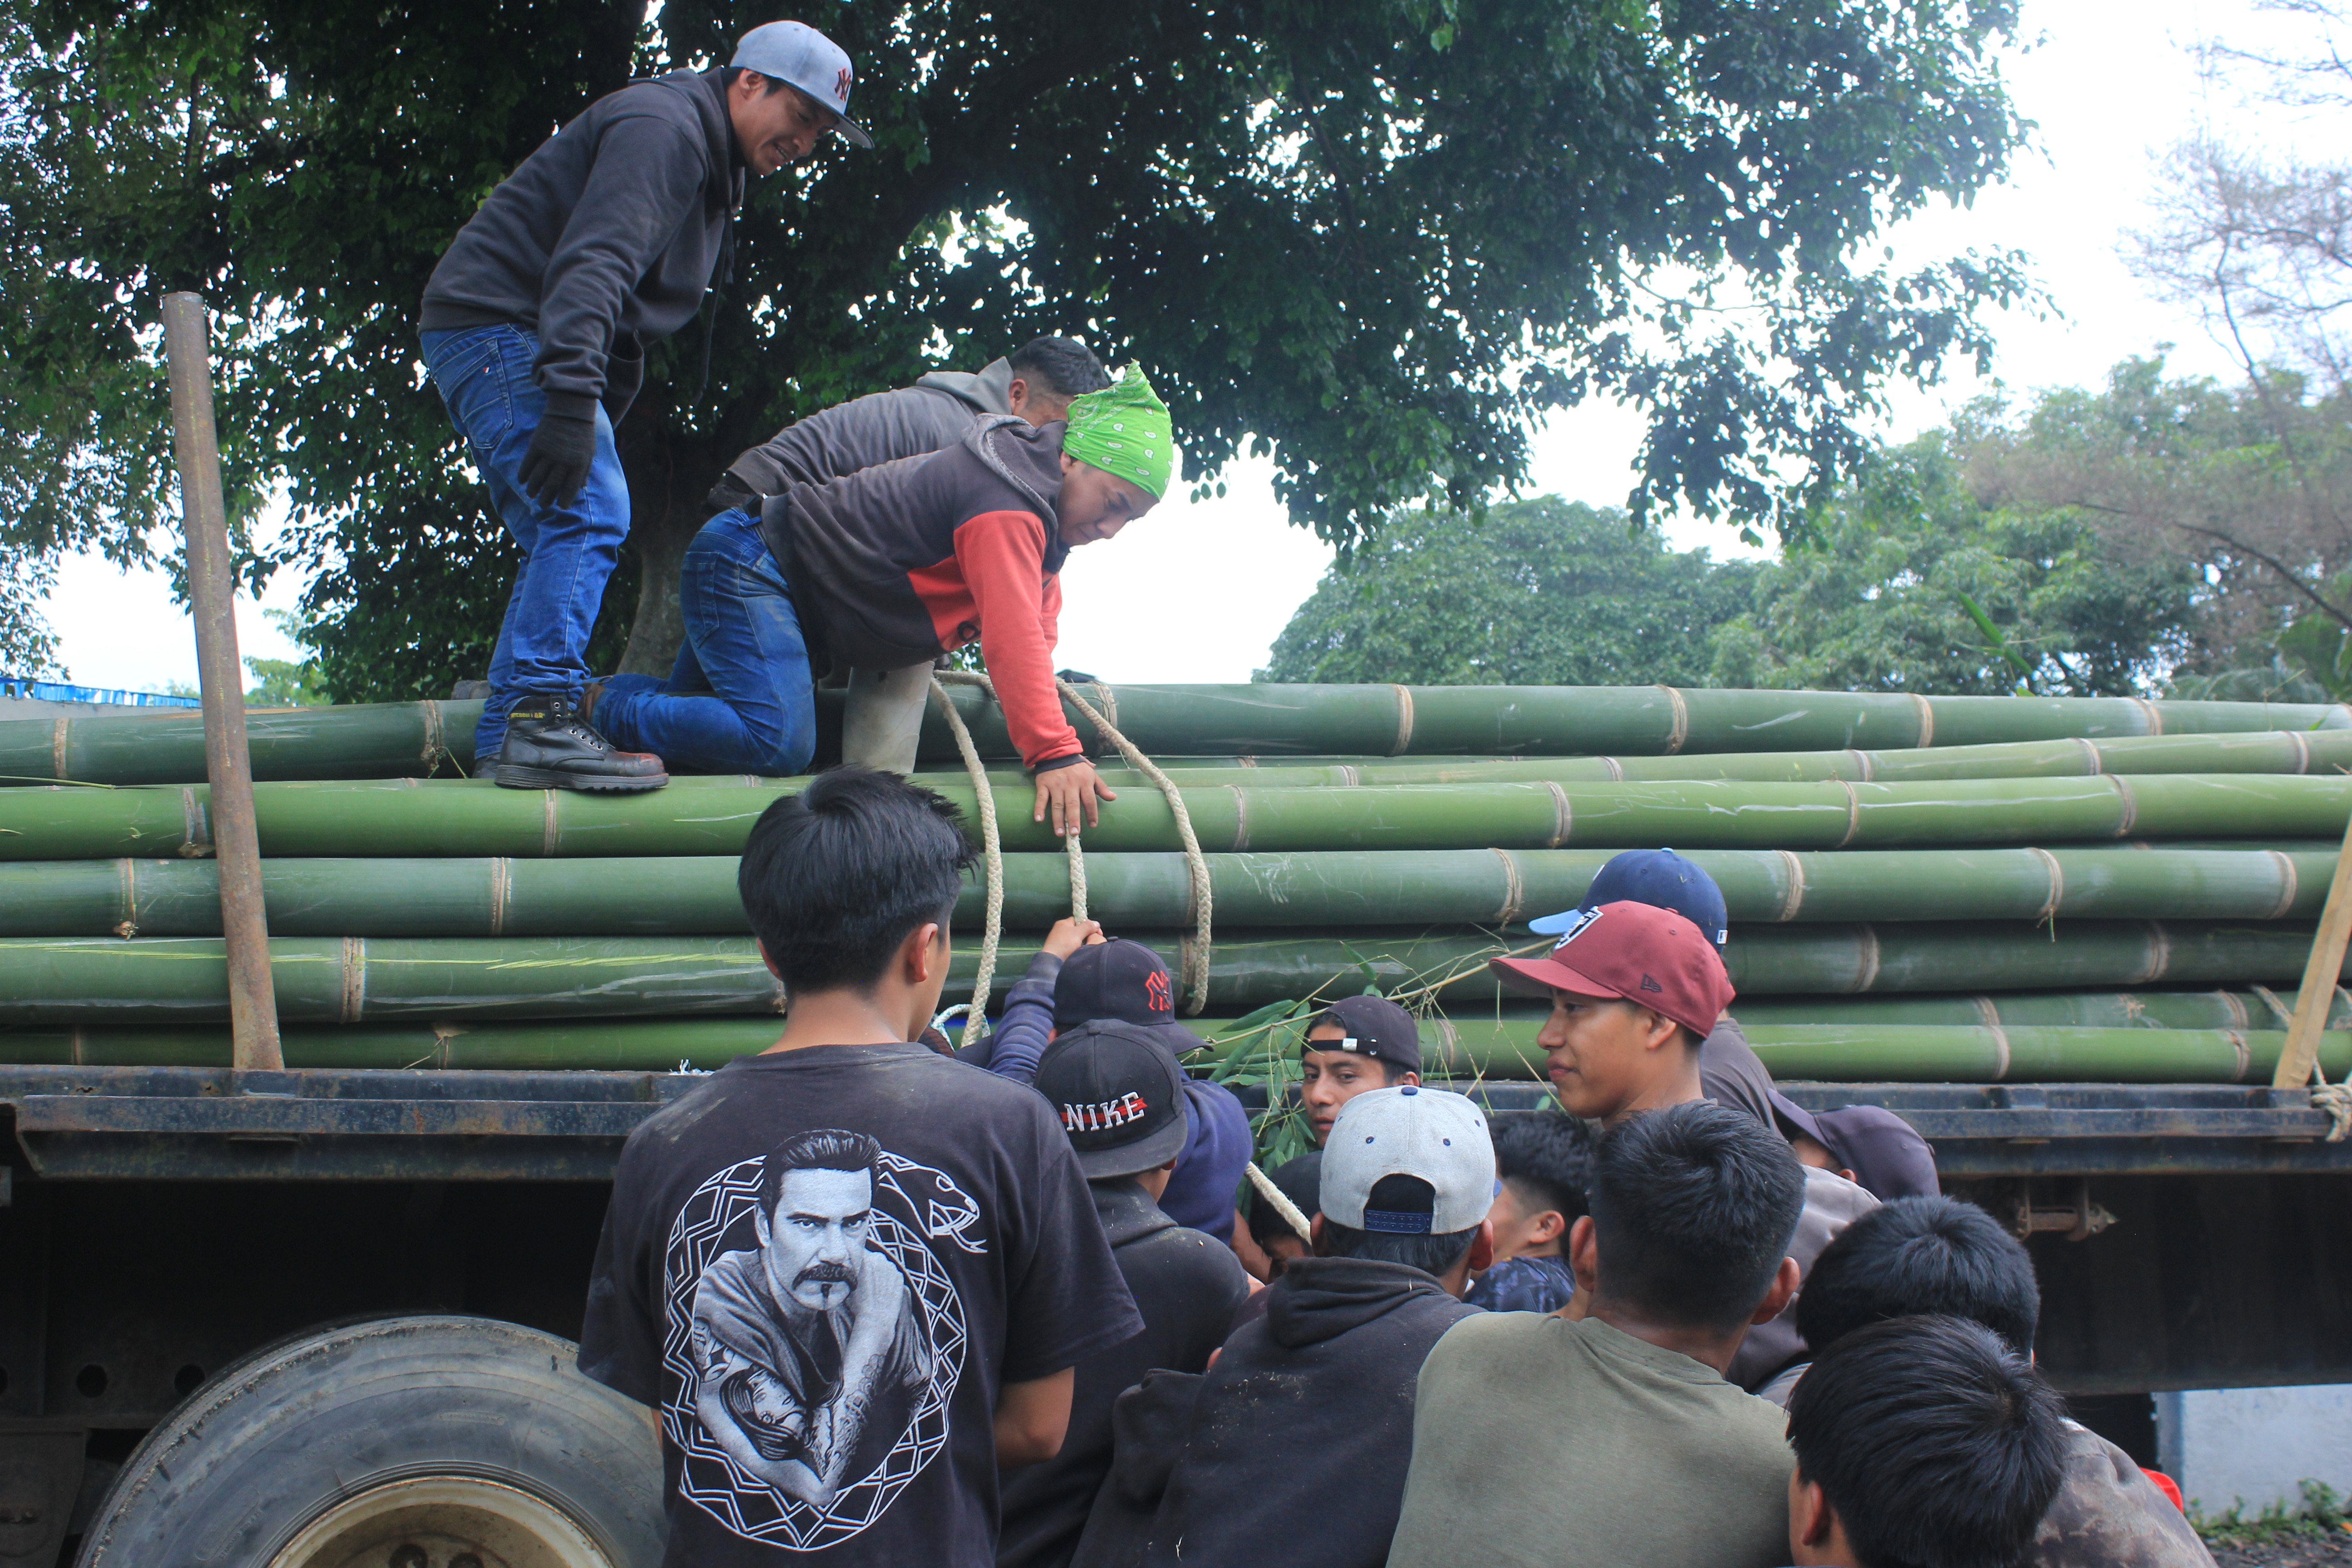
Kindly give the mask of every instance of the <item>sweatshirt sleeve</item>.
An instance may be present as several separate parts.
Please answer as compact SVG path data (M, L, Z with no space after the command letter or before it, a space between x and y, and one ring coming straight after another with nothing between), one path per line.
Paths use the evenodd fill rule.
M654 115L636 114L614 121L604 132L582 193L548 261L541 286L538 327L541 347L533 368L540 385L548 393L551 411L587 416L605 388L610 343L629 295L702 196L707 174L705 151L682 127Z
M1063 961L1049 953L1040 952L1033 961L1024 979L1011 987L996 1029L987 1041L991 1051L986 1065L990 1072L1025 1084L1033 1083L1038 1062L1051 1037L1054 1015L1054 994Z
M1044 571L1045 523L1032 512L1005 510L982 513L962 522L955 533L956 558L978 613L982 654L1005 716L1010 735L1030 769L1082 752L1078 736L1065 717L1054 675L1053 654L1060 602L1058 575L1048 579Z

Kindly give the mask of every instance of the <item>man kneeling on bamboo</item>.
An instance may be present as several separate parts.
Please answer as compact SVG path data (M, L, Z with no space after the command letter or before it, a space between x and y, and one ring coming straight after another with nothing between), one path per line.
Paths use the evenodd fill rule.
M680 593L687 638L669 678L619 675L590 687L593 723L617 744L702 770L788 775L805 770L815 748L813 668L904 668L978 639L1014 743L1037 781L1036 815L1061 834L1097 821L1097 801L1111 799L1065 716L1053 673L1062 565L1070 549L1112 537L1158 502L1173 471L1171 416L1135 365L1115 385L1072 401L1067 418L1034 427L1016 416L979 416L959 444L769 499L757 514L724 510L707 523L685 552Z

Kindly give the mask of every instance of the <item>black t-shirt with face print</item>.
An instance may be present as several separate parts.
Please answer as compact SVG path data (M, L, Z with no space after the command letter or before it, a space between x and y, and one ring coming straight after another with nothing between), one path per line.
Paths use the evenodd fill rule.
M784 1563L915 1563L984 1568L995 1559L998 1503L992 1416L1001 1385L1048 1376L1133 1337L1143 1329L1063 1129L1034 1090L908 1044L815 1047L738 1059L639 1127L624 1150L595 1265L580 1355L582 1371L658 1412L667 1489L669 1568L742 1568Z

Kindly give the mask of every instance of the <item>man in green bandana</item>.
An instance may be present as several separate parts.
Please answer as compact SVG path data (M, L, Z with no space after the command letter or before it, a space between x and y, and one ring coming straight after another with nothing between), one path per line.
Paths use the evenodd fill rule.
M1064 714L1054 676L1062 563L1070 549L1112 537L1158 502L1173 476L1175 454L1170 414L1137 366L1108 388L1073 400L1067 419L1033 427L1015 416L979 416L959 445L769 498L758 514L723 510L708 522L686 553L680 593L688 637L670 677L616 676L592 686L584 712L616 745L656 752L673 767L786 775L804 770L815 748L812 674L840 666L899 671L977 639L1015 742L1036 780L1036 817L1061 833L1098 821L1098 801L1110 799Z

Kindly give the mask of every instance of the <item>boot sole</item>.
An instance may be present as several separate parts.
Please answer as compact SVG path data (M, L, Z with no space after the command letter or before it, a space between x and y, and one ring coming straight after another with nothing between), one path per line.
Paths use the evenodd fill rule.
M587 793L642 793L658 789L670 783L667 773L634 777L590 775L509 764L499 764L492 774L495 783L501 787L520 789L562 789Z

